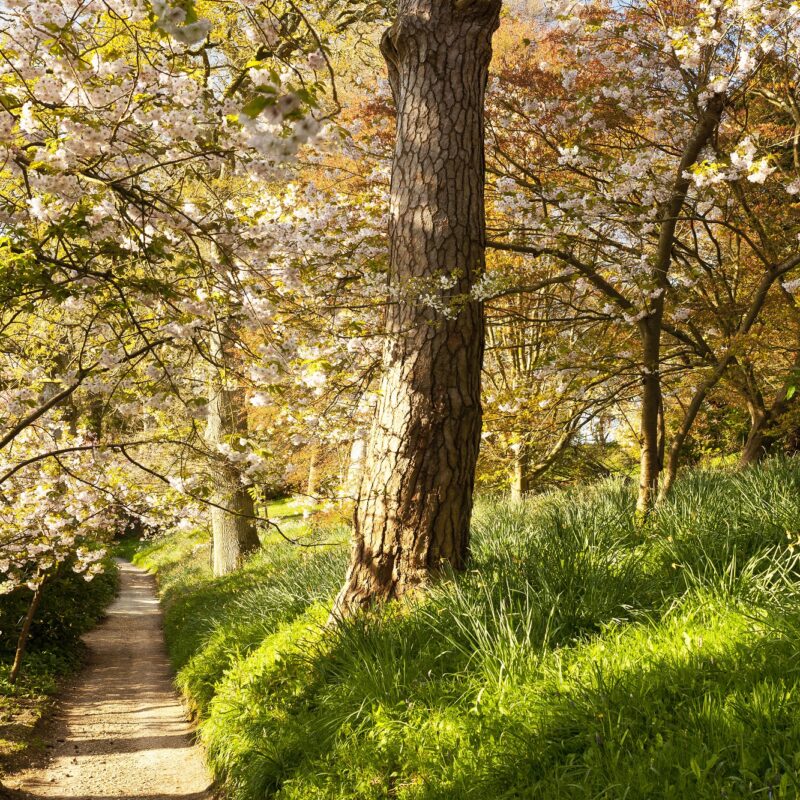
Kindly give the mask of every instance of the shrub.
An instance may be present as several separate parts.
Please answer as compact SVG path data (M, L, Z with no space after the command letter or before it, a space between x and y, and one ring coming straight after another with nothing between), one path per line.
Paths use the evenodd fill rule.
M92 627L116 592L118 575L115 564L110 558L104 562L105 571L88 582L82 576L75 573L65 564L57 576L45 585L41 601L32 625L28 647L30 651L68 651L74 649L80 636ZM29 606L32 593L27 590L18 590L10 595L4 596L0 605L0 660L13 657L21 622Z

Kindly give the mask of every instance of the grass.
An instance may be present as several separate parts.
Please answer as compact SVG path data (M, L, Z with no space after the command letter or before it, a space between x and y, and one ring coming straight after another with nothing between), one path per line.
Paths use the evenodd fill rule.
M105 572L88 583L81 577L67 570L47 585L32 630L22 669L17 682L13 685L8 682L16 642L18 620L24 615L29 599L28 591L4 597L0 612L0 775L26 761L31 751L42 745L37 736L38 723L51 707L52 699L66 679L81 666L83 654L80 636L94 626L115 594L117 585L117 569L109 558L105 564Z
M471 571L436 586L422 601L393 605L331 630L322 627L346 564L345 529L318 532L333 546L303 549L273 540L236 575L215 581L208 571L208 545L199 534L177 534L148 545L135 558L158 573L165 601L167 637L181 687L198 713L211 768L233 799L421 800L554 798L797 798L800 789L800 460L778 460L742 473L696 472L683 477L671 499L642 528L635 524L632 490L612 480L578 491L555 493L516 503L487 499L475 510Z

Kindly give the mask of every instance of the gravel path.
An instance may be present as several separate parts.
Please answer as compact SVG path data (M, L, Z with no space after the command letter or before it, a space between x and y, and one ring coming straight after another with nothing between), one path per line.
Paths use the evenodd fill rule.
M15 774L9 784L31 798L60 798L64 800L105 800L112 798L144 800L210 800L210 781L199 748L192 744L186 713L174 691L163 639L160 610L152 577L127 562L119 562L121 580L120 595L108 610L108 618L85 638L89 649L88 664L64 701L54 723L49 762L42 768Z

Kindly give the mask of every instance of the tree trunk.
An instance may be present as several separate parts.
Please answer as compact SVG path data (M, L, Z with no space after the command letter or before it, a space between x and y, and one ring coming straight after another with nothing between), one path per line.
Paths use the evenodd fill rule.
M399 0L396 20L381 40L396 106L397 128L392 174L389 233L391 302L387 309L382 381L355 518L354 542L349 570L332 614L335 619L378 601L399 597L423 585L442 568L462 569L466 566L474 477L481 429L480 378L484 345L483 307L469 293L485 266L483 111L492 35L498 24L500 0ZM435 294L439 302L434 306L419 299L421 294Z
M40 603L44 586L44 581L37 586L34 592L19 635L14 659L8 680L10 684L16 683L21 667L26 650L31 626L35 615Z
M640 477L637 510L638 514L647 514L652 506L656 496L662 464L661 438L659 420L663 403L660 376L660 355L661 325L663 313L663 304L658 302L656 311L640 323L643 351L642 400L641 405L639 438L640 446Z
M727 354L717 365L713 371L697 388L684 414L682 422L671 443L666 468L662 476L658 499L659 503L663 502L668 496L677 477L678 469L683 448L699 412L709 392L717 385L732 358Z
M344 495L346 499L356 501L363 472L363 464L366 446L367 430L360 428L355 431L351 444L348 469L344 489Z
M534 487L537 480L543 476L556 462L559 457L571 443L581 426L579 417L575 417L566 424L560 436L538 462L532 462L530 446L522 445L515 460L512 478L512 499L520 499Z
M743 467L758 463L771 452L777 442L778 437L772 428L790 408L791 402L796 395L792 389L796 380L794 376L800 369L800 344L798 344L797 353L791 369L791 373L775 396L770 406L765 403L763 396L756 384L754 375L749 383L744 384L744 393L751 419L751 426L738 464ZM791 453L791 433L787 437L788 448Z
M778 441L779 437L772 428L790 408L791 400L795 395L790 392L792 384L791 378L779 392L770 407L766 407L763 401L754 403L753 398L747 398L748 407L751 418L751 426L740 459L740 466L747 466L759 463L762 459L771 453ZM793 452L793 435L791 431L786 437L787 451ZM796 432L794 438L796 442Z
M241 471L229 460L223 457L214 462L214 491L211 500L211 520L213 540L213 572L216 577L231 573L240 566L245 556L259 548L260 544L255 523L255 513L253 500L242 480ZM216 332L211 335L210 349L211 355L216 364L211 382L206 438L211 448L247 433L247 413L242 390L232 384L225 371L226 355L222 336Z
M767 436L767 429L770 418L767 409L748 399L748 408L750 415L751 423L747 438L740 457L739 465L743 467L759 463L767 453L773 442L772 437Z
M315 498L319 487L320 470L319 469L319 451L317 447L313 447L310 454L307 480L306 487L306 495L310 498Z
M530 464L530 454L529 450L525 445L521 445L519 450L516 454L514 459L511 486L511 499L517 501L522 499L530 490L531 485Z
M677 224L691 182L689 171L711 139L720 121L725 102L724 95L715 94L709 100L705 110L701 113L689 139L685 144L670 195L660 208L659 235L652 273L657 292L639 325L642 347L643 387L640 426L640 444L641 448L639 493L637 503L637 512L643 515L648 513L656 499L663 458L663 452L659 440L659 416L662 412L661 365L661 338L665 296L670 287L668 276L671 265Z

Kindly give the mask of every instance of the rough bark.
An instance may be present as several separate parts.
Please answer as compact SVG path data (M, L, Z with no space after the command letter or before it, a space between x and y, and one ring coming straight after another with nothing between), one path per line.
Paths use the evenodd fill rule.
M391 301L388 307L380 399L372 430L356 514L351 564L332 615L337 618L381 600L397 598L424 584L444 568L463 569L467 559L472 496L481 425L480 376L484 345L483 306L469 297L470 289L484 268L484 96L491 53L491 39L499 19L500 0L399 0L396 21L383 36L382 45L396 107L397 127L392 176L389 232ZM437 293L442 305L435 308L419 299L420 293Z
M255 521L254 502L243 481L239 469L228 460L222 458L214 462L214 490L212 498L211 517L213 544L213 571L215 576L225 575L239 568L245 556L260 548ZM230 382L225 369L226 356L222 336L216 332L211 335L210 352L215 364L211 380L206 438L212 450L219 444L225 443L237 434L247 434L247 412L242 391Z

